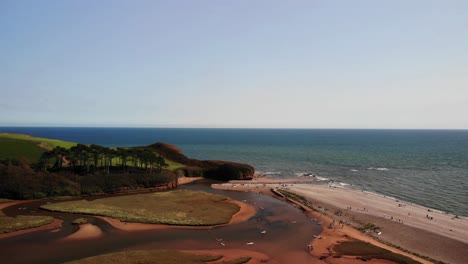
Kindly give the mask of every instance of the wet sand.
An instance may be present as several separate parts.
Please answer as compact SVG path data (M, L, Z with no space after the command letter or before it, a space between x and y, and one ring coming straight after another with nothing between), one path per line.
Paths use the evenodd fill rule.
M91 239L100 237L102 234L102 232L100 228L92 224L86 223L88 224L83 224L79 225L79 230L76 232L63 239L65 240L86 239Z
M453 215L447 214L411 204L371 193L349 189L328 187L327 185L319 185L303 184L295 182L280 183L277 179L269 183L267 178L262 178L251 181L236 181L224 184L213 185L214 188L268 193L271 188L279 188L286 189L306 197L314 206L317 212L311 211L310 215L322 224L324 230L321 237L326 239L314 239L311 243L314 249L310 254L317 256L328 254L334 245L339 241L350 237L370 242L381 247L389 247L377 241L376 239L399 246L416 253L450 263L468 263L468 243L468 220L464 218L456 219ZM382 233L378 235L374 233L366 234L359 232L355 228L367 223L373 223L379 227ZM329 223L334 223L334 228L328 229ZM346 223L341 229L340 220ZM398 254L407 254L399 250ZM392 251L396 249L391 247Z
M262 253L254 251L249 250L235 249L227 249L225 250L181 250L184 252L196 254L220 255L224 255L221 259L211 263L215 264L218 263L227 262L235 259L241 257L251 257L251 260L247 263L252 264L268 263L273 264L279 264L279 262L273 260L268 256Z

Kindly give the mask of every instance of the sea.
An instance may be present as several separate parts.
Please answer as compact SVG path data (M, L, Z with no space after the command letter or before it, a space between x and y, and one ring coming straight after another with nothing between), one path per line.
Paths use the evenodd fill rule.
M29 134L33 136L57 139L88 144L97 144L109 147L145 146L159 141L177 145L189 157L199 159L226 160L247 163L255 167L257 172L275 178L302 178L314 175L324 183L343 188L352 188L372 192L426 207L461 216L468 216L468 130L398 130L344 129L211 129L189 128L113 128L79 127L0 127L0 132Z

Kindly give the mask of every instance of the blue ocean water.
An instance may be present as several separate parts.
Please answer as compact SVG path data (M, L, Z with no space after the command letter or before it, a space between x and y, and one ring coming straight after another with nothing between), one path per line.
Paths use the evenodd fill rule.
M250 164L260 171L275 177L294 177L306 173L314 173L321 177L339 182L346 186L371 191L436 209L460 215L468 216L468 130L340 130L318 129L189 129L157 128L82 128L0 127L0 132L22 133L40 137L53 138L89 144L93 143L108 146L119 146L123 147L147 145L156 142L165 142L177 145L187 156L200 159L216 159L236 161Z

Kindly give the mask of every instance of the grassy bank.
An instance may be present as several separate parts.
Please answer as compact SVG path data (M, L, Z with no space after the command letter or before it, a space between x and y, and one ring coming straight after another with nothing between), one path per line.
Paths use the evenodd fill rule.
M221 255L201 255L169 250L137 250L135 251L128 251L113 253L91 257L71 262L67 262L67 264L92 264L96 263L105 264L110 263L114 264L127 263L147 263L170 264L188 263L199 264L204 264L220 260L224 257ZM247 263L250 259L250 257L240 257L240 258L228 261L219 262L226 264L238 264Z
M34 162L38 161L41 155L47 150L53 149L58 146L66 148L69 148L77 144L76 143L50 139L29 136L27 135L18 134L0 133L0 160L5 159L10 159L14 158L23 157L27 158L31 161Z
M8 217L1 214L0 217L0 233L7 233L11 232L30 228L37 227L51 223L54 221L53 217L47 216L22 216L22 215L15 217Z
M397 254L385 249L372 245L372 244L360 241L348 241L338 244L333 248L337 255L359 256L361 260L366 261L372 259L382 259L392 261L396 263L403 264L416 264L421 263L405 256Z
M228 223L233 215L239 211L239 207L235 204L227 202L227 197L220 195L191 191L171 191L169 192L155 193L123 196L98 199L91 201L83 200L66 202L43 205L42 208L53 211L76 213L105 216L111 217L126 222L176 225L195 226L206 226L223 224Z
M14 201L14 200L2 198L0 198L0 205L2 203L6 203Z

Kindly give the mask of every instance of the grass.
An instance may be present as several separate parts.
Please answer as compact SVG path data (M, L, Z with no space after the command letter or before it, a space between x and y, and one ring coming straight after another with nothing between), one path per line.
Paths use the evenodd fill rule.
M4 198L0 198L0 204L3 203L11 202L15 200L13 200Z
M5 138L0 137L0 159L7 159L11 158L24 157L31 161L37 161L42 154L46 150L38 146L38 144L33 142L15 139Z
M169 166L166 168L170 170L175 170L182 167L185 167L186 165L179 163L166 159L165 160L165 161Z
M415 264L420 263L408 257L394 253L390 251L376 246L366 242L358 241L349 241L338 244L334 248L335 252L339 255L360 256L361 260L379 259L383 259L392 261L399 264Z
M66 148L70 148L77 144L70 142L43 138L33 137L26 135L18 134L0 133L0 160L4 159L22 157L27 157L30 161L35 162L39 159L43 152L44 152L48 149L52 149L59 146Z
M47 144L51 149L56 148L54 147L60 146L68 149L78 144L75 143L59 140L36 137L33 137L28 135L20 134L0 133L0 138L7 138L21 140L34 142L43 143Z
M198 264L204 264L221 259L224 256L216 255L201 255L169 250L137 250L133 251L126 251L96 256L66 263L71 264L110 264L131 263L129 264L146 263L171 264L187 263Z
M88 222L87 218L79 218L75 219L72 223L72 224L77 225L87 224Z
M0 233L5 233L36 227L48 224L54 221L53 217L49 216L26 216L20 215L16 217L7 217L2 214L0 217Z
M192 226L208 226L224 224L229 222L232 216L239 211L239 207L235 204L227 202L227 197L221 195L192 191L171 191L167 192L134 195L113 197L93 200L93 201L82 200L48 204L40 207L48 210L72 213L76 213L105 216L115 218L125 222L177 225Z

